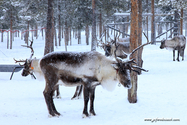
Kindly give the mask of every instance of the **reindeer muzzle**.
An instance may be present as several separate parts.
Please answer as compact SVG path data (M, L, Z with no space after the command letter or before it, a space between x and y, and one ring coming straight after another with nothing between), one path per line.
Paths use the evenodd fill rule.
M24 69L23 68L22 75L22 76L26 76L25 77L29 75L30 73L28 70Z

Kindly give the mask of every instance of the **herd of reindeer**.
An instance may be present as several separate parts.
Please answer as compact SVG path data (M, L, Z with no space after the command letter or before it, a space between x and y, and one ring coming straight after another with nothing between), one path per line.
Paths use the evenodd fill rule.
M44 78L46 83L45 88L43 92L50 117L61 115L56 109L53 100L56 90L56 97L60 99L59 85L70 86L68 87L77 86L75 93L71 99L75 99L80 97L82 91L83 91L84 103L83 113L83 117L88 117L91 115L96 115L94 108L95 90L96 86L100 85L110 91L114 89L117 83L121 83L125 87L129 89L131 88L131 80L130 73L133 72L140 74L139 70L140 71L148 71L138 66L132 56L136 51L142 47L151 43L148 39L146 35L144 34L148 42L138 47L131 52L129 51L130 45L130 38L120 38L116 36L114 40L110 39L111 41L105 43L101 41L99 42L99 46L103 48L106 54L104 55L96 51L84 52L53 52L46 55L39 59L33 58L34 52L32 46L33 42L32 40L30 46L25 46L31 49L31 55L29 59L23 60L15 60L17 64L17 62L24 62L23 67L22 76L28 76L29 74L33 76L36 75L37 79ZM177 59L179 62L179 54L184 61L184 52L186 44L186 39L184 35L175 36L169 40L162 40L161 42L160 49L166 48L172 50L173 50L173 61L175 61L175 50L179 51L178 52ZM90 108L88 114L88 103L90 100ZM114 58L108 58L108 56L112 57Z

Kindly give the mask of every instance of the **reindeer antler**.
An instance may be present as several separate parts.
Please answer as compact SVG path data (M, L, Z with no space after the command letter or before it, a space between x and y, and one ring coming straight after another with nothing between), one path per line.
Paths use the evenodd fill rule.
M102 48L103 48L105 43L103 41L102 43L102 38L103 38L106 31L106 29L105 29L102 34L99 40L97 38L98 43L97 41L97 46L101 47ZM101 42L102 45L100 45Z
M27 60L17 60L14 58L13 58L15 62L16 63L21 62L25 62Z
M129 54L131 58L131 55L137 51L139 49L145 46L146 45L150 44L152 42L149 42L148 38L144 32L143 33L147 40L147 43L141 45L136 48Z
M133 54L139 49L145 46L146 45L150 44L152 42L149 42L148 38L145 34L144 31L143 33L147 40L147 43L141 45L136 48L129 54L128 54L123 51L123 54L127 55L127 58L128 56L130 61L130 58L132 55Z
M33 54L34 56L34 51L32 45L33 45L33 41L29 40L31 42L30 46L22 45L20 46L26 47L31 49L31 54L30 59L32 59Z
M115 52L115 57L117 61L119 60L123 62L127 63L131 65L130 68L131 70L137 72L139 75L140 73L140 72L136 70L135 69L135 68L143 71L148 72L148 70L146 70L138 66L132 65L132 63L133 63L137 64L136 63L134 60L136 59L130 59L133 53L134 53L139 49L146 45L150 44L152 42L149 42L148 38L145 34L144 31L143 33L145 36L147 40L147 43L143 44L140 46L139 46L135 49L129 54L128 54L123 51L123 53L128 57L124 59L123 59L119 57L116 57L116 49Z

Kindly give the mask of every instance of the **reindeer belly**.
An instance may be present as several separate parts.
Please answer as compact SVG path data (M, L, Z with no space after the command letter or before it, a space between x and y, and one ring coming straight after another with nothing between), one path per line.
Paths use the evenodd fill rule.
M70 87L76 86L82 84L83 84L83 82L82 78L74 77L76 76L72 76L66 75L68 76L61 75L60 76L59 80L57 84L65 86L69 86Z

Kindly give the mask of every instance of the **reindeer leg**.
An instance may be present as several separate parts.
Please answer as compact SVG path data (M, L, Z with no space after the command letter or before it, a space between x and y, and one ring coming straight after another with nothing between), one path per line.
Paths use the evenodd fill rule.
M87 109L89 98L89 88L84 85L83 91L84 99L84 105L83 114L83 118L88 117L89 117L89 115Z
M94 106L95 92L95 87L93 87L90 92L90 115L91 115L95 116L96 114L94 110Z
M184 61L184 49L182 49L182 61Z
M51 116L55 116L56 115L54 111L54 105L53 107L54 104L52 96L53 95L53 91L49 89L48 89L47 85L45 89L43 92L44 96L47 106L49 113Z
M180 52L178 48L178 50L177 61L181 61L179 60L179 56Z
M53 100L55 98L60 99L61 98L60 94L59 85L56 85L54 89L53 96ZM56 94L55 95L55 93L56 93Z
M61 98L60 94L59 85L57 85L56 91L56 95L57 99L60 99Z
M58 112L57 111L54 104L53 97L54 91L57 89L55 88L59 85L56 85L58 81L58 78L51 74L53 74L52 70L50 73L52 73L47 75L49 76L45 76L46 84L46 86L44 92L43 91L44 96L47 106L49 113L51 116L58 116L61 114Z
M79 99L78 95L79 97L80 87L82 86L77 86L73 97L70 99L72 100L76 98Z
M175 50L173 50L173 61L175 61Z
M184 59L184 47L181 47L180 54L181 58L182 56L182 62Z
M78 93L78 97L79 99L82 92L83 85L80 85L79 91Z

